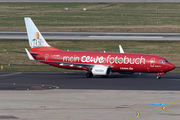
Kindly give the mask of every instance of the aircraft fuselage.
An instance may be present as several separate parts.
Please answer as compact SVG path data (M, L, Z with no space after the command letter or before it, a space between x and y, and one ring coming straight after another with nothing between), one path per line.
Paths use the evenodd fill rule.
M38 55L33 55L36 60L44 61L43 63L62 68L73 69L81 69L88 70L87 68L83 68L82 69L80 65L72 65L77 63L80 64L85 64L100 65L104 65L111 66L112 68L112 72L143 72L160 73L164 73L169 71L175 68L175 66L166 59L162 57L154 55L141 54L127 53L112 53L92 52L88 52L60 51L44 51L42 52L38 52ZM64 63L68 63L66 64L61 64L61 62Z

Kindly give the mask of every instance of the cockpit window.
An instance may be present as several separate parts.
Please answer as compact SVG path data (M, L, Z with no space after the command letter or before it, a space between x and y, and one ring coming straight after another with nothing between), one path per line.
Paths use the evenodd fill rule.
M160 60L161 64L162 63L170 62L168 60Z

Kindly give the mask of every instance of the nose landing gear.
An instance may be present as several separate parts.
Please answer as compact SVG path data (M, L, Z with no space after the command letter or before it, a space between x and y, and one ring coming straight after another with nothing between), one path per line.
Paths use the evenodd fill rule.
M166 74L163 72L161 73L157 73L157 79L160 79L162 77L160 76Z
M157 79L160 79L162 77L159 75L158 74Z

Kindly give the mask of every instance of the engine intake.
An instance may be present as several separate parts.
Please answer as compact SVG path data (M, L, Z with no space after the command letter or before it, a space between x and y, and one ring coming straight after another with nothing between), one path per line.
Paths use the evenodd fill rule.
M97 65L93 67L92 71L93 75L106 75L107 76L111 74L111 68L109 66Z

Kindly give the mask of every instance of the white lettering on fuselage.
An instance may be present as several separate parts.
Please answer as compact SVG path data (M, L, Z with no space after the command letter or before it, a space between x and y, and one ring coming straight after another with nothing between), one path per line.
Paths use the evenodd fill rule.
M143 56L135 58L127 57L128 56L121 57L115 56L117 57L113 57L110 55L106 56L108 57L99 56L101 57L97 56L95 57L89 56L85 56L85 55L81 57L82 58L75 56L77 55L71 56L66 56L60 57L58 54L58 58L57 55L53 55L55 56L57 56L52 58L55 59L53 58L57 59L61 59L64 62L76 62L91 63L103 63L118 64L138 64L136 65L141 64L145 64L145 58L143 58Z
M133 70L133 68L131 67L120 67L120 70Z
M79 62L80 60L80 58L75 56L69 56L71 57L67 56L63 56L63 62Z
M113 57L110 56L112 55L108 55L107 57L100 56L102 57L97 56L96 58L88 56L82 56L81 61L81 62L85 62L90 63L88 62L99 63L106 63L115 64L113 63L118 64L145 64L145 57L144 59L142 55L140 58L130 58L126 56L122 57L117 57L119 56Z

